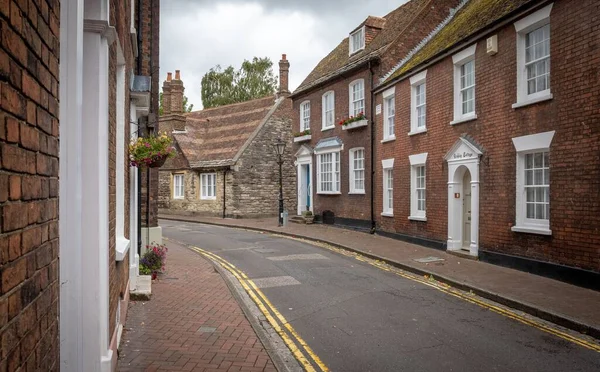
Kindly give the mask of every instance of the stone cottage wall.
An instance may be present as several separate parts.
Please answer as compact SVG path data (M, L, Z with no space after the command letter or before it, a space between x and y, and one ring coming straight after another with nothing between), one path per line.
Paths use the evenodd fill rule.
M291 119L291 99L285 99L277 110L260 131L256 137L242 155L235 166L237 170L233 173L234 191L234 204L237 210L236 217L272 216L278 214L279 176L273 144L279 139L286 143L283 168L284 207L290 214L294 214L297 209L296 172L293 162Z

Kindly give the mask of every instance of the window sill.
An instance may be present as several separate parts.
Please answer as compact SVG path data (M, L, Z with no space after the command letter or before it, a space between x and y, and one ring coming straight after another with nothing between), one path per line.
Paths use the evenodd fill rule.
M347 193L350 195L364 195L365 193L365 191L352 191Z
M458 118L450 122L450 125L455 125L463 123L472 121L477 119L477 115L465 115L465 116Z
M323 132L332 130L336 127L335 126L331 126L333 127L323 128L320 130Z
M312 138L310 134L307 135L299 136L298 137L294 137L294 141L295 143L300 142L308 141Z
M207 200L212 201L216 200L216 197L201 197L200 200Z
M382 211L381 216L386 217L394 217L393 212L383 212Z
M318 195L341 195L341 192L317 192Z
M553 95L550 93L533 98L526 98L523 100L512 105L513 110L514 109L518 108L523 107L537 103L553 99Z
M409 216L408 219L410 220L417 221L421 221L426 222L427 220L428 219L424 216Z
M368 125L368 120L366 119L361 120L355 121L345 125L342 125L342 130L350 130L364 127Z
M548 236L552 235L552 231L550 229L542 227L524 226L512 226L511 229L513 232L517 232L535 234L544 235Z
M173 197L173 200L184 200L184 197Z
M116 252L116 261L123 261L130 247L130 240L127 239L123 237L118 237L116 240L115 248Z
M426 128L423 129L415 130L408 133L408 136L413 136L419 134L428 132Z
M394 135L393 137L389 137L382 140L381 139L381 143L385 143L395 141L396 139L396 138Z

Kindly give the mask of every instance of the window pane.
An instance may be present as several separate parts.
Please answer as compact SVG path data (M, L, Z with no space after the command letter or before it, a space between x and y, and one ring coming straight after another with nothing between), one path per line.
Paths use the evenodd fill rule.
M526 216L528 218L535 218L535 204L532 204L528 203L526 209L527 207L527 211Z

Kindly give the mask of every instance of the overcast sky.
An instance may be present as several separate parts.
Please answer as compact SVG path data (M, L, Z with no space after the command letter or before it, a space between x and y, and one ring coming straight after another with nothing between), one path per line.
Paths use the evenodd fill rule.
M185 86L185 94L196 110L201 108L201 77L212 67L218 64L224 67L231 65L238 69L244 59L250 60L254 57L269 57L274 63L274 73L278 76L278 63L282 53L286 53L290 62L290 90L294 90L323 57L327 55L343 38L369 15L383 16L408 0L257 0L253 1L239 0L170 0L161 2L160 67L160 85L165 80L167 73L179 69Z

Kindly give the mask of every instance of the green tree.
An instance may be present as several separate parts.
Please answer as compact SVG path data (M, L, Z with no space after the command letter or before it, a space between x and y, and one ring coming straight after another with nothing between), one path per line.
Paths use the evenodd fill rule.
M201 82L203 107L208 108L246 101L274 94L277 83L277 78L274 74L272 69L273 63L268 57L260 58L254 57L252 61L244 60L240 69L236 72L232 66L223 69L218 65L212 68L204 75Z
M191 112L193 109L194 104L188 104L188 97L184 95L183 98L183 112ZM159 94L159 116L163 115L163 94L161 91Z

